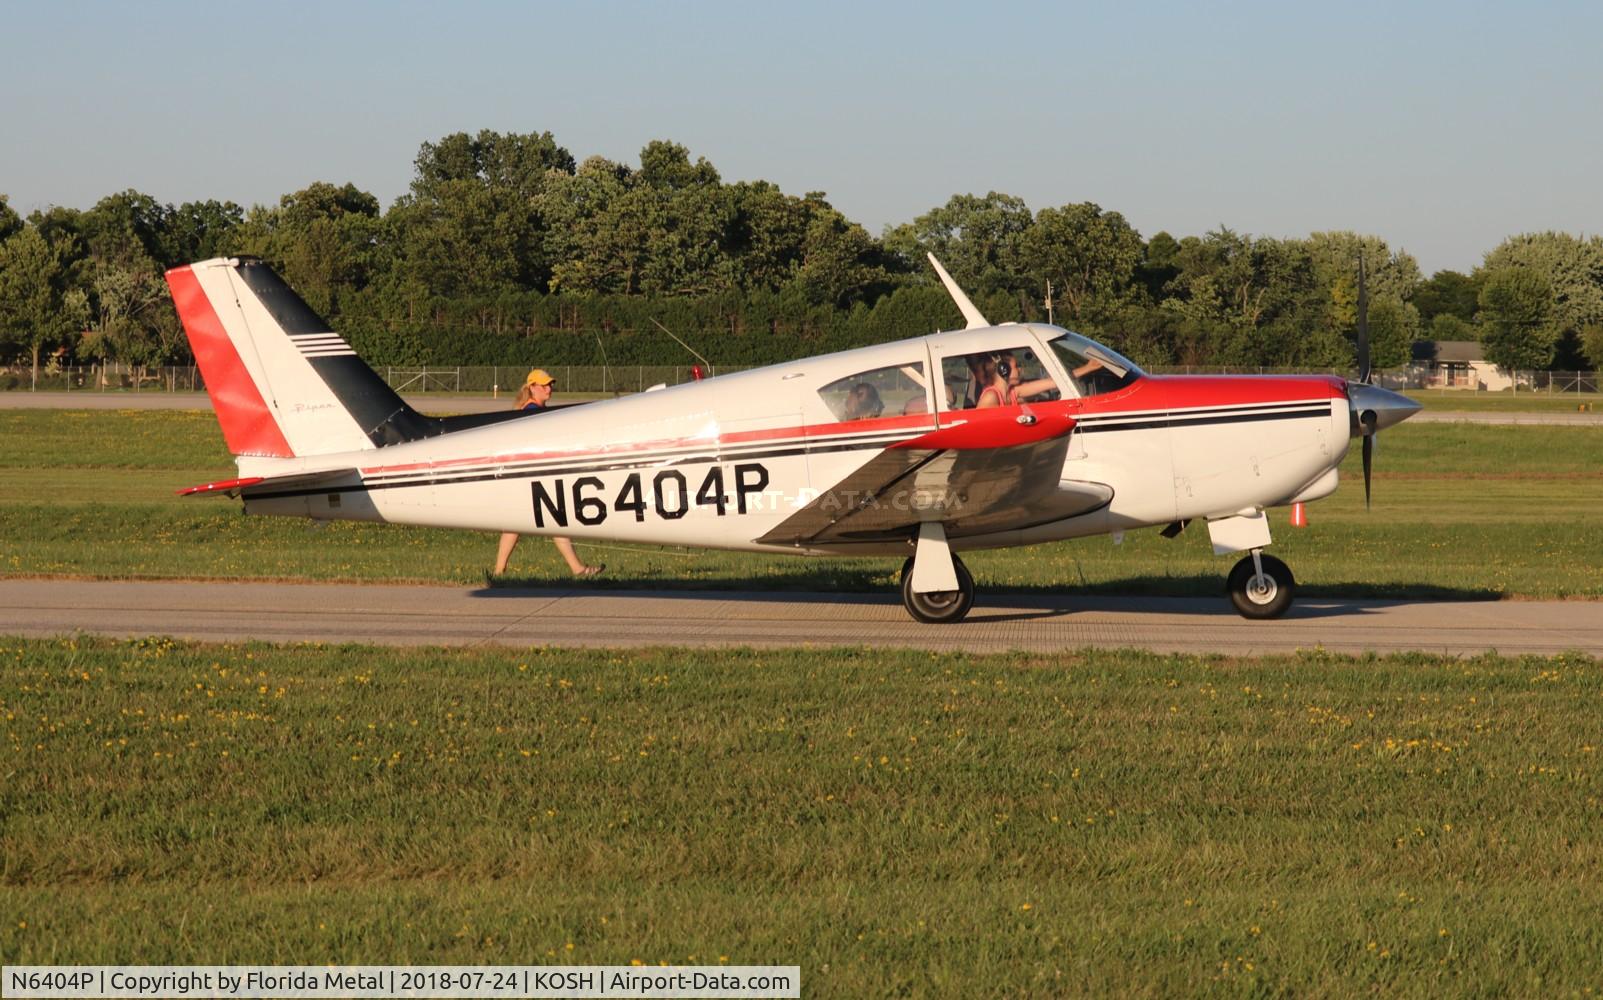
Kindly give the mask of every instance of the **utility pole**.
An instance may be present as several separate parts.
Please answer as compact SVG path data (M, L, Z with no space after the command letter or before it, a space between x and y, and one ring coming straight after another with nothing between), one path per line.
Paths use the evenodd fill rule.
M1049 325L1055 325L1054 321L1052 284L1048 278L1044 303L1048 316L1048 321Z

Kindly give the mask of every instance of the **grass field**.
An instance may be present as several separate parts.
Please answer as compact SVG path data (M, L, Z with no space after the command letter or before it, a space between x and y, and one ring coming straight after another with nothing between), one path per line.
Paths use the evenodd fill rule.
M484 534L390 526L242 517L234 500L177 498L177 488L232 475L233 468L211 414L176 411L0 411L0 573L15 575L325 579L480 583L493 557L494 538ZM1294 531L1277 510L1274 551L1289 562L1307 592L1328 595L1601 597L1603 589L1603 430L1593 428L1405 424L1383 434L1378 451L1374 509L1365 512L1355 448L1336 496L1309 507L1313 527ZM1212 556L1205 530L1192 530L1171 542L1150 531L1131 534L1120 547L1103 538L966 556L982 589L1217 594L1230 561ZM891 587L897 560L815 560L608 544L580 546L591 558L608 564L607 576L586 586L865 590ZM533 538L520 547L510 583L562 582L567 577L551 546Z
M1603 980L1603 853L1595 833L1603 814L1603 669L1591 659L1279 658L1239 660L1125 653L968 657L905 652L448 651L0 639L0 958L6 963L799 963L807 995L1577 995Z
M1460 390L1423 389L1405 391L1406 395L1423 403L1427 408L1446 411L1487 411L1513 413L1518 412L1578 412L1582 406L1590 407L1589 412L1603 413L1603 394L1574 392L1521 391L1475 392Z
M899 651L411 650L0 638L0 963L571 963L800 964L806 995L1587 995L1603 982L1603 772L1603 664L1586 658L1210 658L1115 652L969 657ZM0 410L0 574L482 582L495 542L487 534L242 517L231 500L179 500L172 491L233 472L210 413ZM1381 437L1375 509L1366 513L1354 455L1343 488L1298 532L1276 522L1276 549L1312 593L1603 597L1603 433L1591 428L1404 425ZM981 587L1217 593L1229 561L1212 557L1203 531L1167 543L1152 532L970 557ZM895 564L588 546L610 568L602 586L864 589L891 586ZM519 550L520 582L562 580L552 546L531 539Z

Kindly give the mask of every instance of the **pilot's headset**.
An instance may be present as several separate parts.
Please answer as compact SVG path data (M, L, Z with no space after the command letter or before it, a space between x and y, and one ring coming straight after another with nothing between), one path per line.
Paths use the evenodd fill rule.
M993 355L991 359L995 364L997 373L1002 379L1006 380L1010 378L1013 370L1013 365L1001 355Z

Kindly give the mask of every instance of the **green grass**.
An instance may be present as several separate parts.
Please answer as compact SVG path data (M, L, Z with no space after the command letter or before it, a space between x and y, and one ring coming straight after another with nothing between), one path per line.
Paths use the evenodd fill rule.
M1520 391L1475 392L1463 390L1422 389L1406 390L1404 394L1424 404L1427 409L1451 411L1534 412L1577 412L1582 403L1590 405L1593 412L1603 413L1603 394L1574 392Z
M483 583L496 543L488 534L366 524L243 517L235 500L176 497L177 488L232 475L232 465L210 414L170 411L0 411L0 573L15 575L252 578ZM1274 551L1289 562L1307 593L1325 595L1603 597L1603 434L1595 428L1406 424L1382 435L1376 459L1375 508L1364 510L1357 449L1350 453L1340 491L1309 509L1312 527L1292 530L1276 510ZM1102 538L964 556L982 588L1216 595L1230 560L1213 557L1205 530L1195 526L1173 542L1150 531L1131 533L1119 547ZM890 588L900 561L808 559L601 543L580 544L587 558L608 564L608 575L585 586L858 590ZM514 559L511 583L561 583L569 578L550 544L527 538Z
M1595 833L1603 814L1603 666L1582 656L1536 659L1345 658L1319 654L1245 660L1112 652L974 657L895 651L734 651L404 650L0 639L0 959L7 963L799 963L808 995L1571 995L1603 977L1603 855Z
M234 463L227 450L215 416L209 412L170 410L0 410L0 469L211 469L210 478L233 474Z

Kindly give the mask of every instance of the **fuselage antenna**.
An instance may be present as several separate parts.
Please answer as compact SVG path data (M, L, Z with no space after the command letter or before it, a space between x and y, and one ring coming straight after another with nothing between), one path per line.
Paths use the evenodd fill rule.
M650 317L652 323L673 339L689 353L702 363L706 367L709 377L716 374L710 363L681 339L654 317Z

